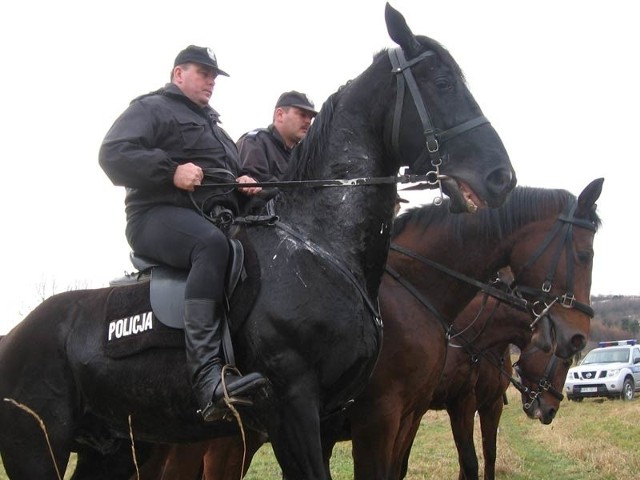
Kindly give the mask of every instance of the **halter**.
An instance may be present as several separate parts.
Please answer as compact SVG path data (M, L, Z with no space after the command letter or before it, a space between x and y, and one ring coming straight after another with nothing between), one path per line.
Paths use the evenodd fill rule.
M411 165L416 172L427 170L427 162L429 161L434 170L428 171L427 175L429 179L428 184L436 186L440 191L440 196L434 199L435 205L440 205L443 200L443 195L440 171L442 160L439 149L440 145L456 136L490 122L482 115L444 131L438 131L432 122L427 108L411 70L412 67L428 57L435 55L434 51L428 50L407 61L401 48L395 48L388 51L392 67L392 73L396 75L397 83L397 91L392 130L392 147L397 157L401 158L399 147L399 136L405 91L405 83L410 93L422 124L425 141L425 147L421 153Z
M567 205L566 209L558 218L554 227L549 233L545 240L522 268L516 277L535 263L557 236L560 240L553 254L552 261L542 286L538 289L525 286L518 286L518 291L539 298L531 305L531 312L535 318L531 325L532 329L541 318L545 316L555 303L567 309L576 309L592 318L595 312L590 305L576 301L574 294L574 259L572 254L573 232L573 225L596 232L596 226L591 222L574 216L577 205L575 201ZM561 295L554 295L550 293L553 286L553 282L563 248L566 252L567 272L567 291Z

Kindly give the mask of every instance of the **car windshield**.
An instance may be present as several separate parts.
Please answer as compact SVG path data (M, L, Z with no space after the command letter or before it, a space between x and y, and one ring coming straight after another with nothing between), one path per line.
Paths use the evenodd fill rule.
M587 364L604 363L619 363L617 362L625 363L629 361L630 349L626 348L607 348L605 349L593 350L586 355L582 363L583 365Z

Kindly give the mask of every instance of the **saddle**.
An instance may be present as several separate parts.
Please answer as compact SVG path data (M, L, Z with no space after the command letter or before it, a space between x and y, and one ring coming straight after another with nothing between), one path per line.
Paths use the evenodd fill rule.
M110 281L110 286L126 286L146 281L150 282L150 299L152 310L160 322L169 327L180 329L184 329L184 294L188 271L170 267L147 257L131 252L130 259L137 272L128 273L121 277ZM229 239L230 249L230 256L227 268L225 282L225 295L228 300L232 295L240 281L246 279L247 273L244 264L244 249L242 243L236 239Z
M184 305L186 281L188 274L187 270L176 269L132 252L130 256L131 262L138 272L128 273L121 277L110 281L110 285L115 287L135 285L144 282L149 282L149 299L154 318L149 318L150 323L156 320L176 333L184 328ZM245 280L248 276L244 260L244 249L242 243L236 239L229 239L230 249L230 256L227 267L225 282L225 293L227 313L229 309L229 300L239 283ZM122 345L112 346L107 350L115 357L123 356L155 346L179 345L183 346L183 336L180 331L179 340L169 331L162 329L161 339L152 339L127 346ZM235 364L232 344L228 321L222 321L222 336L223 350L228 363ZM149 331L155 330L157 336L158 328L149 327ZM173 341L166 340L173 337Z

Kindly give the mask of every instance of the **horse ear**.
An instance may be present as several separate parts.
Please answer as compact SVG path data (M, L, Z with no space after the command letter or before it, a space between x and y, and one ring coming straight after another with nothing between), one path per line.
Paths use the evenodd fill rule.
M386 3L385 10L385 20L390 38L400 46L408 59L415 57L419 53L421 46L407 24L403 15L392 7L389 3Z
M590 213L594 207L596 202L601 194L604 178L599 178L592 181L580 194L578 198L578 204L575 216L579 218L588 218Z

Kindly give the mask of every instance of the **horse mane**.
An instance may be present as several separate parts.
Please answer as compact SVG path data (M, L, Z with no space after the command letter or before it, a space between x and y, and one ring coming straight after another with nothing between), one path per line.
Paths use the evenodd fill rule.
M488 208L481 209L475 215L461 214L450 214L449 209L449 199L445 199L441 207L431 204L410 209L396 218L392 233L393 239L404 230L411 226L425 230L439 226L446 225L451 239L459 243L475 236L486 240L497 237L504 238L517 231L525 225L537 221L562 213L569 202L577 201L576 196L563 189L549 189L519 186L513 190L503 206L494 209ZM596 229L601 225L601 221L596 211L592 209L589 220Z
M322 167L325 163L325 151L327 150L329 142L324 140L329 134L329 129L334 117L335 107L343 90L344 86L333 92L323 104L311 127L305 136L296 146L291 153L289 167L282 179L287 181L291 180L316 179L320 178L320 172Z

